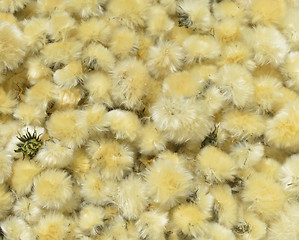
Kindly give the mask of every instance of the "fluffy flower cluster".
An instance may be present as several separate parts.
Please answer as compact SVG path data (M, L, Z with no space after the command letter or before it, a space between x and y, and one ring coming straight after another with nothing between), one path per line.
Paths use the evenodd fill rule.
M98 240L180 240L294 240L299 238L299 7L298 0L56 0L0 0L0 238L15 240L58 240L67 239Z

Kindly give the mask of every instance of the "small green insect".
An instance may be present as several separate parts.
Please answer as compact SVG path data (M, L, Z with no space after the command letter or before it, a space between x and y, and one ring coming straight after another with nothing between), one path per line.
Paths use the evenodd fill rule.
M25 135L21 136L20 133L17 137L20 141L21 142L17 144L18 148L18 149L13 151L18 152L22 152L23 154L23 160L25 157L25 155L29 156L31 160L35 155L36 155L38 151L42 144L41 139L39 138L41 134L38 136L37 135L36 130L34 130L33 134L30 133L27 127L27 131Z

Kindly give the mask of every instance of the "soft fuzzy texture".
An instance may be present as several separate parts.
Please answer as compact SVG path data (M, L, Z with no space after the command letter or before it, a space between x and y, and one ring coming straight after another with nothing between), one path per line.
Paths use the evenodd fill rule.
M234 162L232 158L228 155L215 147L211 146L209 146L202 149L197 157L198 164L198 168L201 173L207 182L211 183L218 182L222 182L226 180L232 179L233 174L234 176L235 169Z
M210 237L215 240L235 240L236 238L234 234L231 229L226 228L219 224L215 223L211 224L209 226L208 232L210 233L206 234Z
M58 239L62 239L66 237L69 230L69 224L66 218L63 214L60 213L50 212L40 219L40 222L35 226L34 231L38 239L47 239L51 238Z
M104 178L111 179L116 179L120 180L129 172L130 172L134 162L134 153L130 147L126 144L122 144L115 140L107 140L99 142L90 141L87 146L87 152L92 160L92 166L100 169L101 174Z
M2 88L0 88L0 101L1 103L0 108L0 112L3 114L11 114L13 110L12 109L16 106L17 102L15 99L13 99L12 93L5 93L4 89Z
M166 138L156 129L154 124L153 123L149 123L145 125L144 125L139 136L138 143L139 150L142 154L153 155L158 152L165 149L166 148L165 143L166 145Z
M14 163L12 169L12 174L10 180L10 185L14 190L17 194L21 196L29 193L31 190L33 183L34 178L42 171L42 168L37 164L33 161L25 160L19 160L15 162Z
M23 59L25 55L26 44L24 43L23 38L23 34L17 26L18 25L8 23L6 22L1 22L0 27L0 49L1 47L0 55L1 59L0 64L0 72L5 72L8 70L12 70L18 67L18 65Z
M191 190L192 184L192 175L179 163L173 163L168 160L158 160L151 166L146 176L146 180L148 187L149 192L153 198L153 201L159 203L168 207L172 207L184 196Z
M144 182L139 178L132 175L130 175L127 179L123 180L118 187L118 192L116 197L116 201L119 207L119 209L124 217L125 218L129 220L133 219L137 219L139 216L145 209L147 205L147 197L146 188Z
M269 120L266 131L266 137L268 138L269 142L280 148L285 148L297 151L299 150L299 128L298 124L299 114L299 104L298 106L299 101L297 101L293 104L288 104L276 114L274 118Z
M183 42L183 46L187 54L187 62L201 62L202 60L209 59L213 59L217 58L220 54L220 48L219 44L214 38L210 36L193 35L189 37Z
M101 227L103 224L105 213L104 214L104 209L101 207L97 207L93 205L88 205L83 208L82 209L80 213L79 224L80 229L83 233L87 233L87 235L96 235L98 232L98 228L102 229L101 228Z
M111 37L111 40L109 44L109 48L113 54L119 58L124 58L128 55L136 53L138 51L138 47L139 45L137 36L135 32L127 28L123 27L124 28L119 28L115 30Z
M67 110L65 111L57 112L52 115L50 119L47 123L50 136L51 136L59 140L68 147L73 148L77 145L82 145L88 135L88 132L86 128L83 128L83 126L79 121L80 114L78 111L74 110Z
M206 226L206 221L208 217L208 215L203 212L200 212L198 208L194 205L183 205L183 204L174 209L172 217L172 220L175 226L183 232L184 234L195 237L199 237L203 236Z
M252 43L253 49L255 53L254 59L257 64L270 64L274 66L278 66L278 65L283 63L287 54L289 50L289 47L284 37L276 28L272 27L266 27L259 25L254 31L251 39Z
M221 224L228 228L232 228L232 227L235 223L237 221L237 217L238 211L237 201L232 194L231 190L227 184L225 185L221 185L215 186L211 189L211 193L214 198L214 207L213 205L214 216L219 222Z
M140 120L138 119L137 115L133 113L128 111L117 110L113 110L106 114L109 122L109 126L111 131L115 136L116 139L125 139L131 142L135 140L138 136L141 128Z
M295 154L295 155L290 156L283 165L280 170L279 176L284 188L288 194L290 199L297 199L299 196L298 192L299 182L299 170L298 166L299 158L299 154Z
M245 188L242 196L244 200L250 204L250 208L254 211L258 213L262 213L262 218L267 221L271 221L280 214L278 214L282 209L286 198L284 192L278 183L277 183L271 178L264 174L253 174L248 180L245 185ZM265 188L269 189L269 191L265 191Z
M58 70L54 73L53 78L54 82L59 86L63 88L70 88L75 86L79 83L78 82L82 81L83 76L81 63L78 61L74 61L65 66L63 69L59 70Z
M296 70L297 65L298 67L299 57L299 52L290 52L292 53L288 54L286 61L282 68L282 71L286 77L286 85L290 88L296 91L299 91L299 75L297 71Z
M163 93L168 96L172 97L177 97L181 96L186 97L190 97L194 96L198 93L200 88L200 84L198 80L189 73L183 71L181 72L169 75L168 77L164 79L163 86Z
M187 99L182 97L178 98L163 96L154 104L150 110L152 117L154 123L159 130L164 132L169 140L179 143L183 143L190 139L202 141L209 131L211 127L211 121L208 115L203 102L192 99Z
M63 146L59 141L55 140L49 140L44 144L43 148L40 149L36 157L36 160L40 163L42 167L57 168L63 168L67 166L71 163L73 155L73 150L70 148Z
M209 31L213 21L213 19L209 9L208 1L200 1L184 0L178 4L178 8L179 18L183 18L178 23L184 26L189 27L194 30L199 30L199 31L204 33Z
M103 179L99 173L95 171L91 171L86 174L81 182L82 186L81 191L81 193L86 202L93 204L97 204L104 205L108 203L112 203L113 202L112 197L116 194L117 186L116 182Z
M176 72L182 68L184 56L183 49L178 43L174 41L169 41L165 42L161 40L158 44L150 47L148 55L147 67L148 67L150 73L155 77L164 77L168 75L170 73Z
M73 193L72 190L72 182L70 176L69 177L65 171L59 170L50 169L43 172L36 178L34 183L33 200L37 203L42 207L50 209L59 209L64 204L71 199Z
M238 108L242 108L251 104L254 92L254 87L252 81L252 77L249 71L241 65L237 64L227 64L220 69L218 73L219 74L216 79L216 83L227 99L227 100L232 102Z
M140 232L140 236L144 239L148 237L155 240L162 239L163 239L164 235L165 227L168 221L168 214L164 212L152 211L148 211L150 212L144 212L136 223L136 226L139 232Z
M11 240L100 240L282 240L298 239L299 159L299 4L298 0L0 0L0 238Z
M115 62L115 58L113 54L107 48L102 45L98 43L90 43L85 49L83 53L82 52L82 56L85 66L90 70L98 70L100 69L104 71L108 71L112 70Z
M7 180L12 173L12 160L6 156L5 152L3 151L1 151L0 154L0 167L1 171L0 178L0 184L4 184L2 183Z
M9 212L13 205L14 198L11 192L9 192L7 186L3 184L1 184L0 187L0 202L2 207L1 208L0 215L0 219L4 219L9 213Z
M35 237L33 232L29 225L21 218L15 217L16 216L12 216L8 218L1 224L1 228L7 238L12 239L23 239L25 240L34 239Z
M27 222L31 224L34 224L38 222L43 212L42 210L37 203L36 203L31 199L26 197L22 197L16 202L13 208L13 213L18 217L22 218Z
M242 168L246 168L251 167L257 164L261 159L264 154L264 146L261 144L250 144L246 142L241 142L234 145L231 150L230 156L234 159L236 163L236 167Z
M142 99L147 93L148 86L150 77L146 68L144 64L140 61L134 58L129 58L122 61L119 61L115 68L112 70L113 86L113 90L112 95L115 102L119 106L123 106L130 109L139 109L142 104Z

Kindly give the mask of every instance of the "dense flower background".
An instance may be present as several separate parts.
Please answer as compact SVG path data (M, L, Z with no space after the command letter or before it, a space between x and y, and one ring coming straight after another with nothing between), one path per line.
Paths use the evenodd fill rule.
M299 1L293 0L1 0L0 6L0 238L11 240L46 240L81 239L126 240L131 239L164 240L296 240L299 236Z

